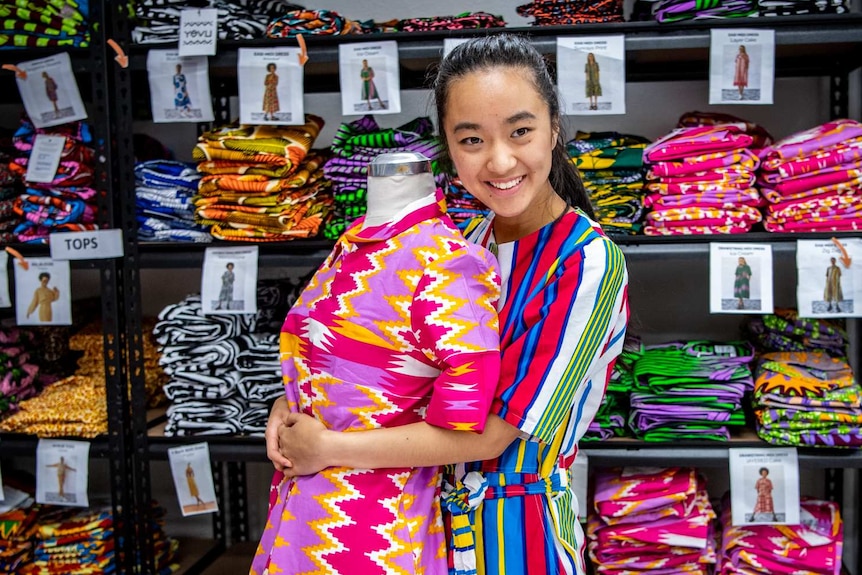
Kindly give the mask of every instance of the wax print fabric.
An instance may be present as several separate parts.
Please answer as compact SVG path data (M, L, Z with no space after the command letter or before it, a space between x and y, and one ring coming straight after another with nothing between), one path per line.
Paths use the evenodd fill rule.
M624 349L616 361L601 404L582 441L600 441L614 437L627 435L630 406L630 394L635 385L634 370L634 364L641 356L645 348L640 339L629 332L625 339Z
M158 241L211 242L212 237L207 228L195 222L195 211L192 199L196 195L201 175L193 164L168 160L152 160L135 164L136 212L138 224L138 238L143 241Z
M650 141L639 136L609 132L579 132L566 145L567 151L580 174L594 210L596 219L608 234L635 234L641 232L644 210L644 175L643 150Z
M663 23L670 23L688 20L741 18L758 15L758 3L754 0L637 0L633 9L631 20L653 20Z
M588 2L584 0L567 1L561 0L535 0L517 7L517 11L520 16L534 18L531 26L568 25L608 22L623 22L623 3L618 0L602 0Z
M762 162L758 175L758 183L768 203L764 225L769 232L846 231L860 229L862 222L862 196L858 193L862 180L862 124L854 120L840 118L791 135L764 149L760 155Z
M68 0L61 2L46 0L29 0L25 2L5 2L0 5L0 48L62 47L88 47L90 38L89 25L89 0Z
M12 327L2 327L0 331L0 418L17 410L20 402L35 395L41 390L42 381L39 377L39 366L32 361L31 357L35 347L35 338L31 332Z
M846 331L835 321L819 318L801 318L796 309L778 308L773 313L751 318L746 324L746 333L759 352L784 351L823 351L834 357L847 357L849 341Z
M838 503L803 497L800 502L800 525L752 525L732 526L730 498L727 494L722 501L720 551L715 573L719 575L776 575L783 574L838 575L842 572L843 526Z
M422 420L445 429L482 431L499 376L500 362L497 305L500 277L492 253L466 241L445 213L442 190L411 203L385 224L365 228L361 219L342 236L288 314L281 332L280 353L286 395L290 407L315 417L331 429L343 431L395 426ZM273 478L274 501L250 572L257 574L286 570L303 573L323 568L329 573L446 573L445 547L438 495L439 467L360 469L330 467L314 475L287 479L278 471ZM388 502L411 500L411 504L395 508Z
M449 467L444 480L444 504L450 512L452 542L450 573L584 573L583 555L585 540L577 520L578 502L572 493L570 468L576 456L577 445L596 413L616 359L622 349L628 316L627 275L621 250L603 234L600 227L579 211L572 211L522 239L497 245L493 230L494 216L473 221L466 231L467 238L496 252L501 268L503 286L500 311L502 358L502 373L493 407L495 413L525 433L496 459Z
M705 480L690 468L619 468L597 470L594 482L594 504L588 519L589 553L597 573L621 574L658 573L683 573L708 575L716 559L712 522L716 515L709 502Z

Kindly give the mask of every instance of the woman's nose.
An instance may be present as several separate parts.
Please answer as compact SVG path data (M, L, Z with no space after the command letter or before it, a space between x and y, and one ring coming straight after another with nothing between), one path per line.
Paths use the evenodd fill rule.
M517 161L510 147L504 144L498 144L491 147L488 159L487 166L489 171L496 174L505 175L516 165Z

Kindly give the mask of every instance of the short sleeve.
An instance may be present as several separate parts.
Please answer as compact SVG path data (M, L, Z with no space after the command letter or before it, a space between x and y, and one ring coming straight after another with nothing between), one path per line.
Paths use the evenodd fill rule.
M507 341L508 334L504 334L500 383L492 411L514 426L546 443L551 443L561 426L574 414L585 429L597 408L616 358L621 351L628 318L627 275L623 254L614 243L600 236L565 258L534 292L520 310L520 326L511 341Z
M419 283L411 308L412 325L423 353L442 369L434 384L431 398L425 414L425 422L438 427L458 430L483 431L499 377L500 362L498 318L496 308L500 293L500 276L496 261L491 253L477 245L465 244L430 263Z

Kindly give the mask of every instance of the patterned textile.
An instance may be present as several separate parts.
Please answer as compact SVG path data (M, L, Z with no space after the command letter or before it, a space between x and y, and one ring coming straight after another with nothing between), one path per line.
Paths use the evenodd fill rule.
M520 16L527 17L533 16L535 20L530 24L535 26L558 25L568 25L605 22L623 22L623 3L619 0L604 0L594 1L576 0L572 1L556 0L533 0L535 1L517 7L517 11Z
M220 40L244 40L264 38L269 20L301 7L285 0L212 0L204 4L218 10L218 34ZM135 13L137 24L132 31L132 41L139 44L148 44L174 42L178 40L180 13L185 8L192 8L200 5L186 0L138 0L135 4Z
M39 367L31 361L31 355L35 347L35 338L31 332L9 327L0 329L0 417L17 410L20 402L38 393L41 389L41 381L39 377Z
M630 406L630 394L634 386L634 375L633 370L634 364L643 353L644 347L640 339L633 335L627 333L623 350L614 366L602 403L582 441L599 441L608 439L612 437L626 435Z
M758 14L757 3L753 0L638 0L633 10L632 20L655 20L661 23L669 23L693 19L738 18L754 16Z
M747 322L746 330L759 352L780 351L814 351L821 350L835 357L844 357L848 354L849 339L843 328L833 321L815 318L802 318L795 309L777 308L773 314L754 317Z
M0 44L2 48L54 47L64 46L85 47L89 45L88 0L71 0L60 2L49 0L27 0L0 4Z
M394 426L422 420L442 428L482 431L499 376L500 360L496 303L499 296L499 275L491 253L465 241L445 212L442 190L413 202L386 223L366 229L361 219L344 234L287 316L282 329L280 351L285 390L290 407L316 417L332 429L344 431ZM321 551L328 573L389 573L397 570L446 573L442 524L436 491L440 468L352 469L332 467L310 476L287 479L278 471L272 481L276 495L251 571L256 574L286 569L305 571L320 566ZM407 499L414 503L396 511L384 502ZM341 527L333 530L326 526L337 518ZM337 515L332 512L333 504L342 510ZM348 502L358 505L352 512ZM373 558L385 557L383 564Z
M136 195L136 212L138 223L138 238L144 241L183 241L208 242L213 239L206 229L195 222L192 198L195 194L201 174L191 165L176 161L162 160L152 160L135 165Z
M487 28L506 27L506 22L502 17L484 12L467 12L452 16L443 16L420 18L411 18L399 20L396 25L395 30L403 32L418 32L444 30L482 29Z
M720 552L715 573L719 575L776 575L783 574L838 575L842 572L843 524L837 503L803 497L800 502L800 525L755 525L733 526L731 522L732 513L729 494L722 500Z
M465 231L468 239L496 251L501 268L503 290L500 317L503 366L492 411L524 432L498 459L448 467L444 481L444 503L449 511L452 532L450 567L468 574L471 557L475 552L477 573L585 573L583 555L585 540L577 518L578 504L572 492L569 469L576 455L577 446L598 408L615 360L622 348L628 316L627 275L621 251L603 235L599 226L577 211L572 211L532 234L512 243L497 244L493 232L493 216L472 221ZM555 347L542 344L548 341L560 342ZM483 546L470 549L473 542L483 542Z
M299 35L337 35L369 33L377 31L376 27L373 22L361 22L349 20L336 11L323 9L317 10L296 9L279 15L268 24L266 31L266 38L293 38Z
M58 437L69 436L91 438L107 432L107 416L105 382L103 377L92 377L73 375L58 381L46 387L41 394L21 402L18 411L0 421L0 431L31 434L43 437Z

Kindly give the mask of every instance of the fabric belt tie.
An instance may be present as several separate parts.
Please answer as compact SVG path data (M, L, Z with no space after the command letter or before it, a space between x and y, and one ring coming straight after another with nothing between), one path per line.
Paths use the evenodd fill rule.
M564 492L567 485L567 469L560 469L549 477L543 477L537 474L471 471L465 474L462 465L457 465L455 486L444 480L441 497L442 507L449 511L451 516L453 558L455 575L477 575L477 565L475 531L475 515L484 500L529 495L547 494L552 496Z

